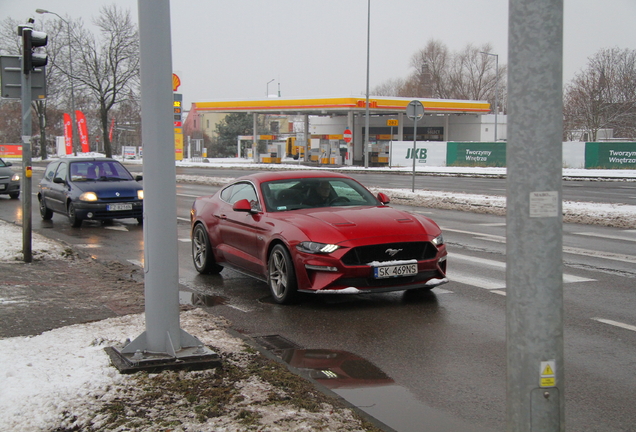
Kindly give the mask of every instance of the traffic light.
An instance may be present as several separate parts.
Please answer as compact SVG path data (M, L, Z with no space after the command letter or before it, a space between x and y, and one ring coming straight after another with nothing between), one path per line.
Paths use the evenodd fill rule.
M22 36L23 44L23 57L22 66L24 74L28 74L35 68L44 66L48 63L48 58L46 54L33 52L34 48L46 46L48 41L48 35L43 32L35 31L31 28L27 26L19 26L18 30L20 35Z

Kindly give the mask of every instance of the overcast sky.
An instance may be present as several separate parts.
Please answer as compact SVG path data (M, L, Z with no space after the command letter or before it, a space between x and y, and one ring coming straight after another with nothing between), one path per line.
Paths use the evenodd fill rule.
M192 102L225 99L246 99L265 98L267 93L276 94L280 88L281 97L344 96L365 94L366 81L367 23L367 0L171 0L173 59L173 70L180 76L182 84L178 91L184 95L185 109ZM508 0L371 0L370 88L393 78L406 78L410 73L409 63L413 54L434 37L454 51L462 50L469 42L475 45L490 43L501 64L507 63L507 32ZM587 59L600 49L614 47L636 49L636 0L565 0L564 47L564 81L568 81L586 65ZM32 17L38 22L58 18L53 15L35 14L35 8L49 9L64 17L81 18L89 25L102 6L114 3L131 11L132 17L137 18L137 0L0 0L0 18L10 17L22 21Z

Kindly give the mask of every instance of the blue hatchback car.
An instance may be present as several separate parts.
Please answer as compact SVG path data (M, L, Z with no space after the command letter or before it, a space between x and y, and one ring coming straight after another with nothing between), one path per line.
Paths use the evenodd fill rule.
M48 164L44 176L39 185L38 195L40 214L43 220L50 220L55 212L66 215L73 227L80 227L84 220L93 220L110 221L114 219L134 218L141 224L143 220L143 188L141 184L142 176L134 176L118 161L108 158L62 158Z

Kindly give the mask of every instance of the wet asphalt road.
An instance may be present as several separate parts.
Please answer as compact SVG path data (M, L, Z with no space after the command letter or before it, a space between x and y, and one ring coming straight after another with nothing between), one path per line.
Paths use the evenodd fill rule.
M449 251L449 277L452 282L434 290L431 294L419 296L401 292L360 297L305 298L295 306L279 306L270 301L266 285L226 269L218 276L200 276L193 269L190 254L188 211L194 197L213 192L215 187L179 184L177 188L180 279L184 302L194 297L212 313L228 317L236 329L255 338L271 338L292 343L296 348L336 350L352 353L370 362L391 379L392 383L379 383L367 376L353 388L333 389L397 430L412 431L505 431L505 387L506 365L505 340L505 218L430 209L416 209L435 219L444 229ZM628 326L636 326L635 301L636 257L633 251L636 238L635 231L579 225L565 225L564 232L566 282L564 286L566 348L566 424L570 431L630 431L636 423L636 377L633 360L636 347L636 332ZM143 229L133 221L121 221L109 226L88 222L79 230L71 228L65 218L55 215L52 222L41 222L35 205L32 229L90 252L95 258L141 263L143 259ZM19 217L19 201L1 199L0 218L11 221Z

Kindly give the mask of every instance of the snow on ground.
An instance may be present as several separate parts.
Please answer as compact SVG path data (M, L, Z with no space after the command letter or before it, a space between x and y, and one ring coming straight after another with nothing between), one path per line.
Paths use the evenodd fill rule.
M104 347L120 344L127 338L133 339L145 330L143 314L124 316L82 325L75 325L52 330L36 336L8 338L0 341L0 413L0 430L28 432L52 430L59 426L63 412L68 411L78 416L79 420L93 416L101 400L115 397L117 389L126 388L130 391L136 391L132 385L134 376L122 375L110 365ZM505 197L428 191L392 190L382 189L397 202L453 208L487 209L503 212L505 208ZM181 313L181 325L184 330L200 338L205 344L212 345L223 354L241 353L245 349L242 341L226 332L223 323L198 310ZM615 221L618 226L636 226L636 206L563 202L565 220L580 218L579 222L599 223L602 219ZM4 246L0 251L0 262L21 261L22 231L20 226L0 221L0 235ZM34 259L64 259L66 247L33 232ZM181 418L183 424L192 426L177 430L242 430L243 426L236 420L224 418L215 425L197 423L188 418ZM610 171L564 170L564 175L575 177L596 176L600 179L617 178L636 179L636 171ZM459 173L470 175L505 175L505 168L460 169L440 167L426 169L432 173ZM321 421L331 421L328 430L343 430L349 418L338 420L331 409L327 408ZM271 418L271 423L261 430L282 430L273 423L283 415L273 408L262 408L263 419ZM191 176L179 176L178 180L214 184L225 184L229 178L211 178ZM236 160L212 160L202 166L253 167L247 162L236 164ZM261 384L242 382L240 391L271 391ZM293 416L310 423L309 413L300 414L295 410ZM273 168L305 168L293 164ZM619 221L631 221L631 225L619 225ZM186 161L177 165L195 165ZM261 170L264 165L253 165Z

